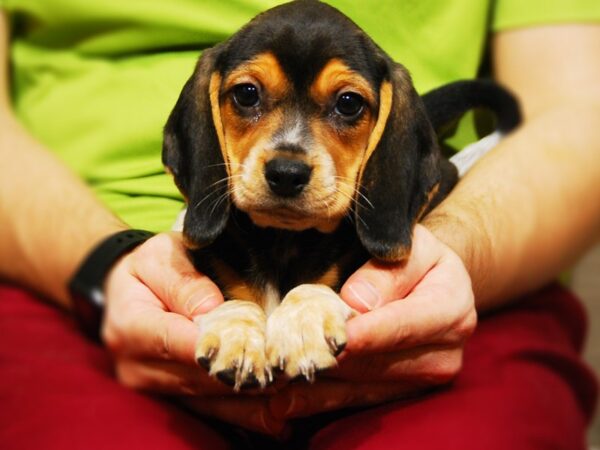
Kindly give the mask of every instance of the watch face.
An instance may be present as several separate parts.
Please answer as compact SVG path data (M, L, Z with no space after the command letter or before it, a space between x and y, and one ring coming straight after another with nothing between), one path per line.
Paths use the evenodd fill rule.
M71 292L73 303L73 311L82 331L89 337L96 341L100 341L100 331L103 314L103 293L97 288L91 290L89 295L79 293ZM102 303L97 303L98 299Z
M99 308L103 309L105 305L105 296L103 290L99 287L93 287L90 289L89 296L89 300L93 303Z

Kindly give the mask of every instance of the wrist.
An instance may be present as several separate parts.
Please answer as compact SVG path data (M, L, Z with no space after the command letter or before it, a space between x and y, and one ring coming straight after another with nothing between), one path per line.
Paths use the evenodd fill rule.
M79 233L72 235L71 242L68 247L65 245L64 253L65 257L62 261L62 267L60 275L56 279L58 286L54 289L61 304L68 309L72 309L72 303L70 294L68 288L68 283L75 275L77 271L82 265L89 254L102 242L110 236L130 228L111 214L106 211L106 217L98 217L93 221L94 225L85 227L85 229L81 229Z
M150 232L141 230L122 230L107 237L94 247L89 254L85 257L75 273L71 278L68 285L69 294L72 301L73 310L84 332L93 339L98 339L105 303L104 287L106 279L114 265L127 253L154 235Z
M426 217L422 223L433 235L457 254L462 261L471 279L478 310L485 309L490 289L489 277L493 274L493 249L492 242L487 231L487 226L483 218L479 216L476 208L455 208L443 203Z

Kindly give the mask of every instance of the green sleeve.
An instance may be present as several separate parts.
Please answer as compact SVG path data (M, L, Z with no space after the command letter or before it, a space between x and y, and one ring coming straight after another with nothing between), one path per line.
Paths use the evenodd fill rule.
M497 0L494 5L492 25L492 29L496 31L513 28L562 23L587 23L600 22L600 0Z

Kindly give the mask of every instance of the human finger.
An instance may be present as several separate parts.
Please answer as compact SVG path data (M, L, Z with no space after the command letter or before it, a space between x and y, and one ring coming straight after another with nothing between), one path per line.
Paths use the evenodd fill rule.
M122 358L115 361L115 372L118 380L124 385L133 389L167 394L192 395L231 395L235 392L224 384L212 378L204 371L196 367L185 365L172 361Z
M370 260L349 277L343 286L340 293L341 298L357 311L364 312L377 308L391 301L404 298L432 267L437 264L442 255L442 245L424 226L418 225L414 229L413 246L409 258L401 263L385 263L374 260Z
M133 274L152 290L155 295L162 301L168 310L185 316L192 319L214 308L223 302L223 296L216 284L205 275L198 272L190 260L182 238L181 233L173 232L158 234L147 241L132 253L130 266Z
M195 355L195 344L198 338L198 332L197 325L191 320L179 314L164 310L161 303L150 289L130 275L126 273L116 275L107 292L108 302L102 329L102 339L115 355L178 361L185 364L196 366Z
M379 308L353 318L347 324L347 352L386 352L426 344L449 344L463 341L465 337L471 334L476 324L476 315L472 290L469 277L459 258L449 251L449 255L444 255L437 266L428 272L425 276L405 299L388 303Z

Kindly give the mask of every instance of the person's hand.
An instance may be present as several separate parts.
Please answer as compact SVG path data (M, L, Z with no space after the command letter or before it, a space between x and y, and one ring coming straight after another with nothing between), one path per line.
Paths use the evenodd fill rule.
M289 419L343 408L372 405L400 398L409 398L435 386L447 383L457 375L461 367L464 343L475 328L477 315L469 276L461 260L452 250L437 239L424 226L416 225L411 255L405 264L384 265L371 260L351 276L343 286L341 296L348 304L361 313L347 322L347 345L339 360L338 368L321 374L315 384L291 384L270 398L268 404L259 411L273 423L280 424Z
M350 277L341 289L341 296L350 306L363 313L347 322L347 347L340 359L340 366L329 375L348 380L363 381L397 381L414 383L420 389L427 385L443 384L455 377L461 367L464 343L475 328L477 315L469 276L461 260L451 249L441 242L423 226L417 225L414 232L412 253L404 264L383 265L371 260Z
M223 393L227 391L223 384L213 381L195 362L194 349L198 334L197 327L193 321L195 317L212 309L223 302L223 297L216 285L209 279L196 271L187 256L180 233L164 233L153 237L122 258L110 272L105 285L107 304L101 334L104 342L113 354L117 377L122 384L136 389L173 394L186 394Z
M164 233L155 236L118 261L108 276L105 287L107 302L101 335L104 342L112 353L114 359L116 376L121 383L137 390L179 395L182 401L204 414L248 428L274 433L282 427L272 426L259 416L240 414L244 409L257 408L265 403L265 393L253 392L246 394L235 394L231 388L209 376L196 362L194 355L199 332L193 319L223 303L223 297L217 286L207 277L197 272L187 256L180 233ZM233 404L222 400L224 395L235 400Z
M464 342L473 331L476 323L476 314L470 279L459 257L420 224L415 229L412 252L405 264L385 265L370 260L349 278L342 288L341 296L348 304L362 313L347 322L347 347L340 357L338 368L321 375L314 385L299 384L290 386L271 398L268 410L276 420L284 420L342 408L371 405L399 398L407 398L434 386L446 383L456 376L461 367Z

